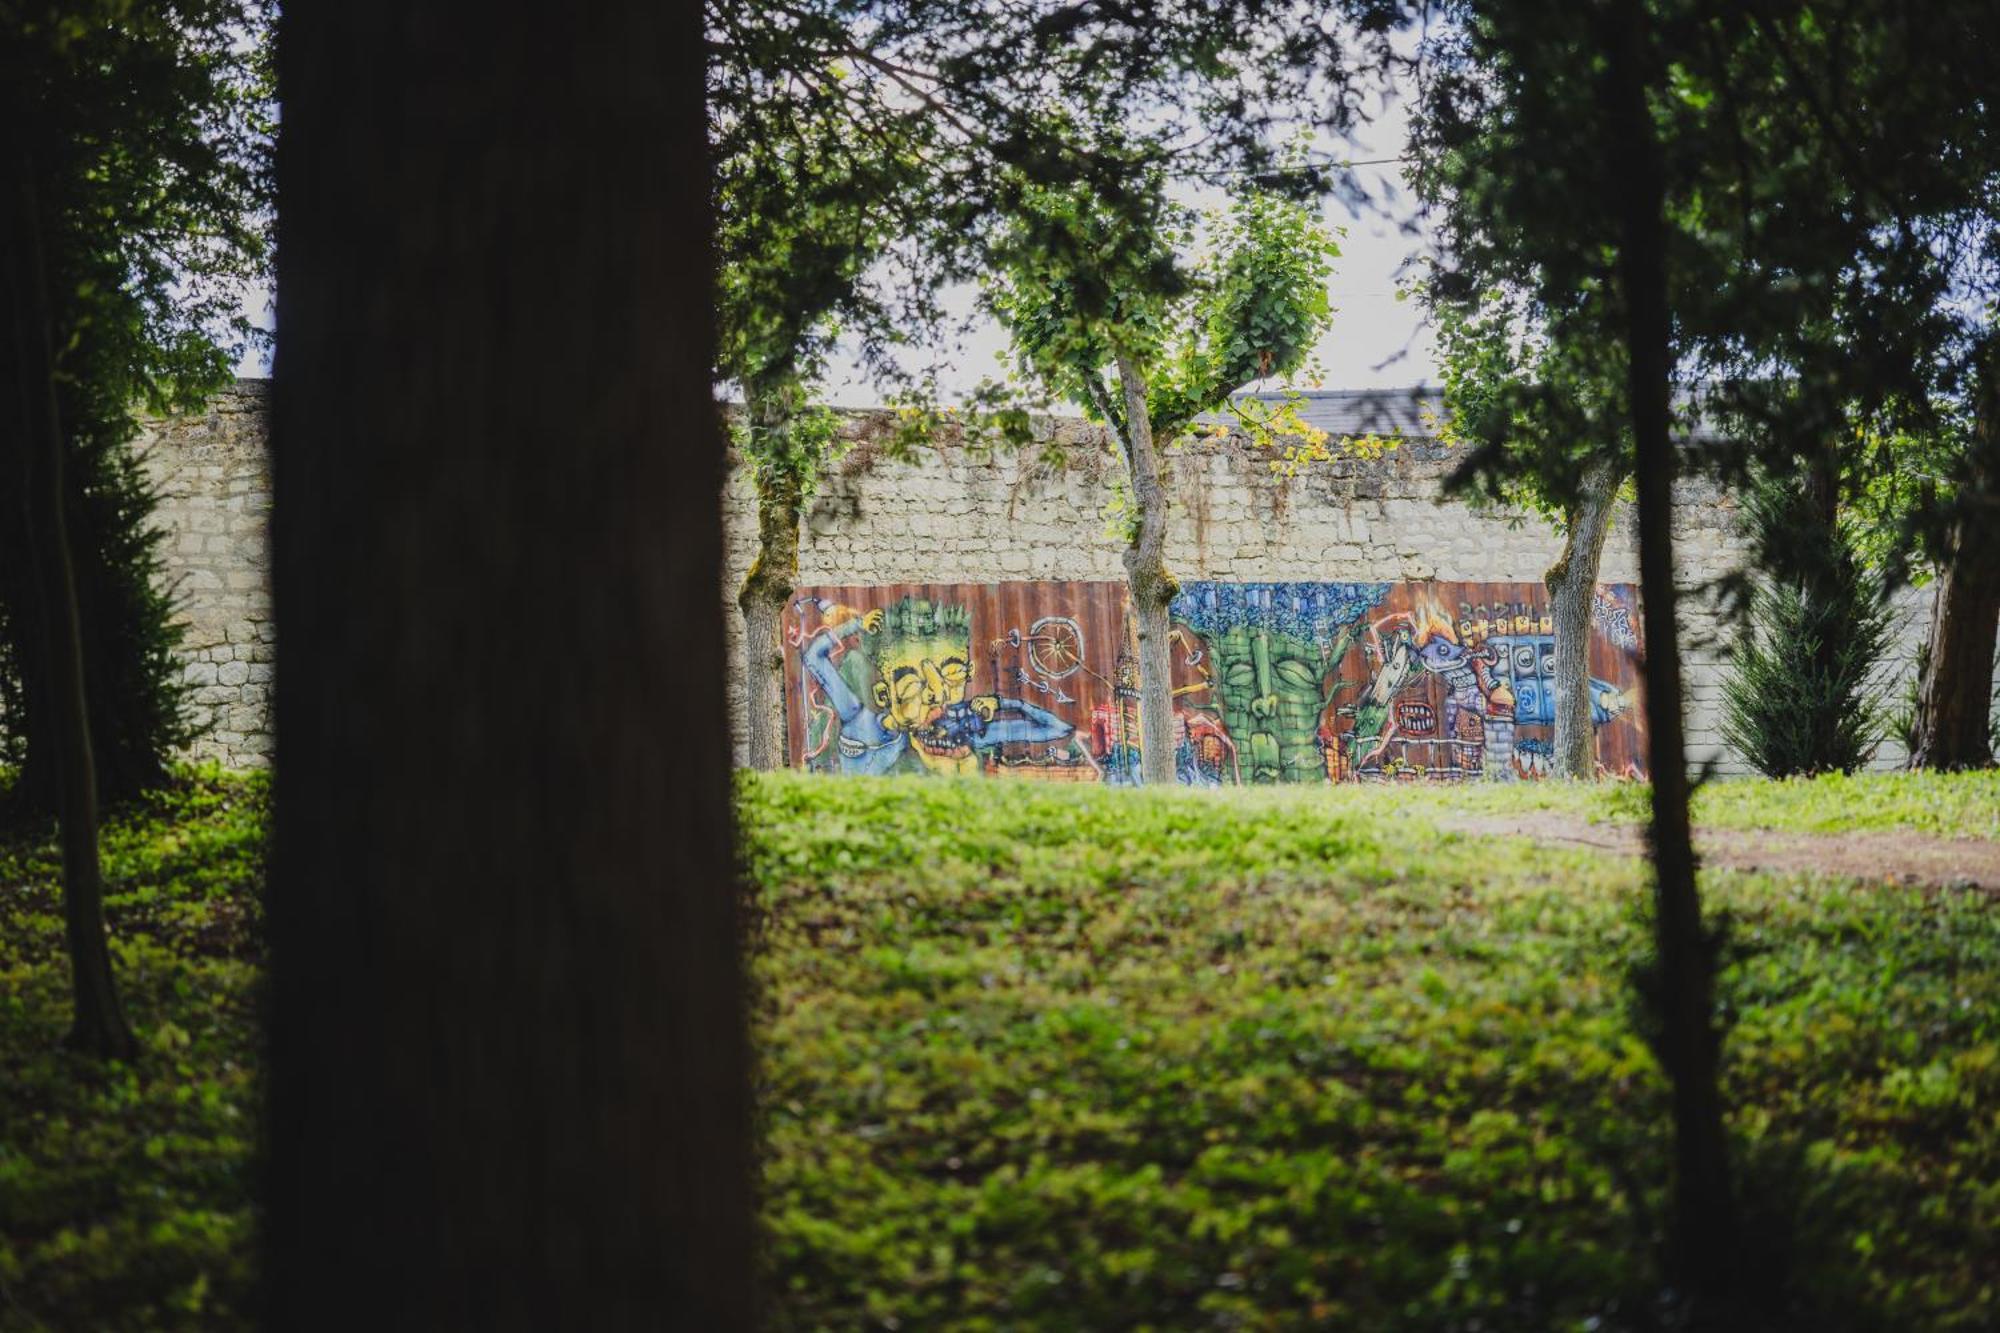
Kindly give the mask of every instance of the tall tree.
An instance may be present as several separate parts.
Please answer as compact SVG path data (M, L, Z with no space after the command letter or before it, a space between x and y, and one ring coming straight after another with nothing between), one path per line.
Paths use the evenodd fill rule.
M139 7L123 0L16 4L0 14L0 101L31 169L44 259L52 370L64 450L64 519L70 532L95 768L105 797L121 798L163 778L165 759L191 737L171 594L162 576L151 486L130 448L138 410L190 409L227 380L251 330L239 312L241 283L263 274L268 252L270 91L264 44L265 6L255 0L171 0ZM29 811L52 811L60 790L61 683L48 674L23 526L0 524L0 746L21 767L12 798ZM14 477L0 478L0 503L17 504Z
M921 243L932 222L922 204L931 187L921 164L937 138L935 118L884 105L883 79L859 79L828 50L820 67L789 45L746 41L750 18L722 5L717 16L737 26L709 70L710 138L718 146L719 377L737 386L745 402L734 433L757 495L757 550L737 596L744 623L745 741L749 767L766 770L783 765L781 619L797 584L800 529L806 505L843 441L834 415L810 402L838 336L858 337L879 377L894 377L896 364L887 354L901 327L934 324L935 256ZM880 271L892 253L903 260L892 277ZM745 121L761 126L764 133L745 133Z
M1873 441L1895 434L1950 446L1940 475L1912 496L1910 538L1939 569L1927 669L1919 700L1916 763L1947 768L1989 763L1987 718L2000 616L2000 544L1993 519L2000 511L1999 336L1993 315L2000 295L2000 130L1982 108L1990 97L1990 52L2000 40L2000 11L1977 0L1943 0L1913 24L1905 8L1884 0L1846 0L1831 9L1799 0L1763 0L1752 6L1696 5L1677 25L1672 107L1679 129L1677 214L1689 278L1680 321L1702 375L1716 384L1715 406L1751 419L1742 456L1718 461L1740 476L1838 444L1844 480L1866 482Z
M1619 488L1631 471L1630 432L1621 424L1625 371L1622 341L1610 330L1577 331L1599 308L1583 291L1571 308L1531 312L1500 289L1463 296L1432 282L1423 291L1434 323L1445 385L1446 436L1476 446L1447 483L1455 490L1481 484L1490 497L1534 508L1563 533L1563 548L1545 575L1554 629L1555 702L1553 774L1584 781L1597 773L1589 656L1594 603L1603 552ZM1411 171L1435 206L1450 207L1448 173L1420 159Z
M1915 743L1910 757L1912 766L1946 771L1993 765L1991 720L1996 647L2000 645L2000 333L1988 332L1987 363L1976 372L1974 416L1955 470L1955 500L1937 516L1938 577L1915 713Z
M1729 1302L1735 1284L1736 1228L1718 1078L1719 1041L1714 1010L1714 943L1703 923L1690 836L1671 496L1680 462L1671 432L1670 395L1681 353L1674 338L1675 299L1682 295L1679 230L1670 235L1671 188L1662 111L1679 6L1665 0L1650 11L1643 0L1602 0L1580 16L1502 0L1468 0L1425 42L1422 104L1416 127L1422 158L1448 177L1431 189L1453 203L1442 216L1440 279L1459 297L1499 286L1527 293L1539 310L1596 309L1591 318L1553 325L1553 333L1585 337L1609 331L1621 345L1623 392L1595 399L1602 413L1591 437L1632 439L1643 608L1656 963L1645 992L1657 1053L1671 1082L1675 1155L1667 1263L1699 1310Z
M751 1324L750 1114L725 710L719 494L724 454L712 389L714 293L698 17L644 0L525 12L376 0L294 0L282 16L279 301L285 325L275 384L275 596L287 663L278 682L266 1229L266 1326L287 1331L371 1326L737 1330Z
M137 1047L118 998L103 921L103 883L98 844L98 812L74 568L64 502L64 444L52 349L52 323L36 190L37 164L30 149L16 138L17 121L8 120L0 140L0 175L6 193L0 199L0 262L6 266L0 296L7 313L6 357L0 359L0 391L5 393L0 460L21 503L7 519L24 530L32 602L16 605L16 614L35 617L41 657L34 667L50 689L51 760L56 774L66 942L72 973L73 1022L65 1044L98 1058L131 1058Z
M1201 416L1230 406L1236 391L1259 379L1288 376L1303 365L1331 319L1327 285L1338 246L1308 205L1265 190L1243 189L1213 224L1208 262L1189 264L1183 254L1195 238L1190 217L1160 192L1154 217L1139 227L1123 224L1086 190L1057 188L1033 197L1019 222L1008 266L993 281L993 304L1012 335L1019 367L1055 397L1081 403L1093 419L1109 427L1119 447L1126 485L1124 565L1138 641L1142 781L1170 785L1177 774L1167 611L1179 587L1165 559L1168 500L1162 450ZM1264 437L1289 434L1307 448L1324 448L1324 439L1295 418L1270 420L1240 403L1237 416Z
M1932 548L1946 562L1935 633L1962 626L1964 649L1925 683L1938 744L1917 747L1928 762L1977 762L1982 749L1994 623L1981 580L1995 499L1976 427L1993 356L1992 300L2000 293L2000 249L1992 223L1999 141L1983 107L2000 12L1975 0L1947 0L1916 22L1888 0L1848 0L1831 7L1802 0L1601 0L1578 17L1500 0L1465 0L1425 50L1425 155L1451 173L1456 207L1445 217L1447 268L1468 288L1513 280L1558 304L1569 294L1598 290L1624 332L1641 519L1661 965L1654 1009L1677 1102L1676 1264L1703 1295L1730 1275L1726 1177L1713 1088L1712 974L1687 857L1666 489L1679 462L1665 436L1669 384L1676 374L1711 385L1704 409L1752 424L1694 460L1728 478L1813 452L1866 426L1923 435L1974 422L1929 523L1953 538Z
M1634 443L1651 785L1650 839L1654 871L1659 1050L1673 1087L1675 1191L1671 1257L1699 1300L1728 1301L1737 1282L1737 1234L1718 1072L1720 1038L1713 1009L1714 949L1702 919L1689 817L1677 588L1674 564L1672 487L1678 470L1671 430L1670 392L1675 358L1669 293L1666 171L1650 100L1666 71L1641 0L1613 0L1596 25L1603 58L1589 73L1598 95L1605 150L1611 157L1617 267L1628 367L1628 409Z
M738 596L744 616L748 759L754 768L780 763L782 672L777 625L796 583L800 519L820 475L842 441L825 415L805 410L835 335L858 345L878 383L922 401L933 396L899 364L898 348L945 333L937 294L947 284L979 277L1032 192L1074 185L1094 193L1105 215L1139 222L1154 206L1149 192L1131 185L1167 171L1200 178L1273 166L1269 126L1278 117L1324 117L1343 129L1360 114L1350 68L1385 52L1379 30L1340 47L1288 3L1248 0L1192 7L1046 6L911 0L861 6L846 0L795 0L779 5L707 0L711 137L717 151L723 280L721 376L741 389L746 405L737 435L758 493L758 553ZM1024 428L1025 416L1010 405L991 418L1012 432Z

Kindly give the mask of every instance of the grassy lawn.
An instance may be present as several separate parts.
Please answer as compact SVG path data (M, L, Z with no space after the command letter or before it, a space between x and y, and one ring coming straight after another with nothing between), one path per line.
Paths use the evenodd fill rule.
M1630 1016L1628 970L1646 952L1641 868L1621 858L1439 832L1426 817L1466 798L1487 810L1570 800L1614 818L1638 789L1147 794L1001 783L779 778L744 781L745 847L764 911L756 966L771 1322L776 1329L1622 1329L1652 1321L1666 1151L1664 1085ZM208 777L118 822L108 837L121 974L149 1050L137 1068L100 1074L51 1051L65 1009L50 848L27 839L1 845L0 1329L240 1327L247 1294L261 782ZM1796 1328L1973 1329L2000 1325L2000 915L1983 896L1713 872L1704 889L1730 919L1728 1078L1753 1263L1787 1276ZM1845 804L1856 821L1964 832L1992 822L1993 777L1711 788L1701 817L1810 829Z
M244 1328L252 1271L251 1156L256 1135L257 987L261 954L261 882L268 783L208 772L108 822L103 840L112 948L125 1002L146 1051L135 1066L98 1067L56 1049L67 1023L69 984L62 942L57 851L47 838L19 835L0 842L0 1174L0 1329Z
M1964 774L1882 773L1789 780L1717 779L1700 786L1691 805L1695 823L1709 827L1815 833L1905 830L1932 836L2000 839L2000 769ZM1639 822L1647 818L1649 789L1644 783L1612 782L1585 784L1545 782L1532 784L1398 788L1398 800L1426 810L1489 813L1552 810L1603 822ZM1372 801L1376 793L1346 789L1332 797Z

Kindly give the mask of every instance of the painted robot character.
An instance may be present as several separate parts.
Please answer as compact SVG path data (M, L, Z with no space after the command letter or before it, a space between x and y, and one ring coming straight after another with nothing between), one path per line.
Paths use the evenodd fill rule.
M1482 652L1469 649L1458 643L1449 623L1440 619L1425 626L1426 632L1417 647L1418 658L1426 671L1443 677L1447 692L1444 704L1442 736L1448 740L1457 738L1457 722L1462 711L1470 711L1483 717L1487 710L1486 692L1482 690L1477 668L1492 663L1491 651Z
M1023 700L987 695L968 699L970 623L964 608L938 606L911 596L886 609L863 612L824 601L817 604L826 627L801 648L801 663L839 720L838 753L842 773L872 775L901 771L977 773L980 754L1011 742L1040 742L1067 739L1074 729L1067 722ZM866 655L874 674L866 701L836 660L837 647L863 634L876 638Z

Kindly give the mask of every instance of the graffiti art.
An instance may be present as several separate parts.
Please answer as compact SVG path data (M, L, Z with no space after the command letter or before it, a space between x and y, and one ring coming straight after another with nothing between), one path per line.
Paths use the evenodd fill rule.
M1174 768L1182 784L1210 787L1307 782L1507 781L1547 775L1553 739L1555 640L1544 587L1525 583L1199 582L1184 583L1171 609ZM802 588L787 626L788 730L794 764L827 772L992 774L1055 781L1140 782L1141 741L1135 633L1121 582L1077 582ZM1637 596L1630 584L1597 589L1588 671L1599 771L1620 776L1644 775L1638 700Z

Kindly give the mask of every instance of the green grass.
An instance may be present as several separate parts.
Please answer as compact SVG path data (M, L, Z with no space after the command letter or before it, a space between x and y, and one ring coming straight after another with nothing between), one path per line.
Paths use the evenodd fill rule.
M1653 1326L1666 1157L1664 1084L1629 1013L1627 968L1646 951L1640 866L1625 859L1438 832L1426 818L1461 794L1415 791L1152 794L1000 783L778 778L744 781L745 848L762 910L756 974L768 1278L774 1329L1615 1329ZM263 783L209 774L112 824L106 841L119 972L147 1050L135 1067L100 1071L55 1052L67 1006L51 848L39 837L0 842L0 1329L227 1329L248 1325ZM1783 1276L1793 1305L1771 1328L1981 1329L2000 1321L2000 915L1979 896L1716 872L1703 887L1730 919L1727 1078L1753 1265ZM1980 777L1910 795L1870 779L1837 790L1871 819L1887 808L1942 810L1936 828L1963 827ZM1741 797L1758 819L1823 819L1832 788ZM1462 794L1492 808L1552 799L1539 788Z
M1641 1327L1660 1285L1655 1265L1666 1165L1664 1084L1628 1014L1626 967L1646 951L1638 865L1615 858L1440 834L1389 793L1152 794L997 785L779 779L746 786L751 864L764 893L766 943L760 961L771 1261L780 1329L1224 1328L1565 1329ZM1795 1308L1777 1327L1986 1328L2000 1318L2000 1047L2000 919L1983 898L1718 873L1704 887L1733 921L1728 1078L1756 1271L1783 1274Z
M1905 830L1933 836L2000 839L2000 769L1958 774L1881 773L1772 781L1760 779L1717 779L1700 786L1691 805L1694 822L1707 827L1813 833ZM1535 784L1350 788L1328 793L1328 799L1356 801L1369 810L1392 804L1423 811L1495 814L1550 810L1600 822L1639 822L1648 818L1649 785L1629 782L1580 783L1544 782Z
M70 1012L55 850L43 829L0 842L0 1200L0 1329L196 1329L246 1327L251 1280L251 1152L256 1133L256 991L262 952L260 891L268 785L261 777L224 777L211 768L109 821L102 840L114 960L126 1005L145 1049L136 1065L102 1068L56 1049Z

